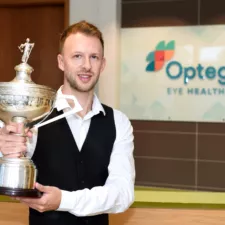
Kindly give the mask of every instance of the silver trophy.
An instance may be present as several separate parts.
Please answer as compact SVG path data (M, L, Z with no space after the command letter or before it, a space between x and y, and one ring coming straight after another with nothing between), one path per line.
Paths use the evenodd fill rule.
M14 135L25 135L25 131L26 127L31 127L40 122L48 116L53 108L56 97L56 91L49 87L36 84L32 81L31 76L33 69L27 62L33 47L34 47L34 43L30 43L30 40L27 38L25 43L21 44L19 48L22 53L22 62L15 67L16 75L12 81L8 82L0 82L0 118L5 124L9 124L11 122L18 123L22 123L24 128L23 133ZM37 170L32 160L24 155L18 158L6 158L4 157L0 158L0 195L35 197L40 197L41 193L34 188L34 183L36 182Z

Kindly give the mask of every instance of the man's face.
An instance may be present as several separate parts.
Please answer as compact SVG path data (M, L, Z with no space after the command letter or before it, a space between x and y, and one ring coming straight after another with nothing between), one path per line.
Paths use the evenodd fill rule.
M73 89L80 92L88 92L93 90L99 78L100 74L103 70L105 66L105 60L103 56L103 48L100 41L97 37L87 36L81 33L77 33L69 36L65 41L62 53L58 55L58 63L59 67L64 73L65 78L64 83L65 89L69 86Z

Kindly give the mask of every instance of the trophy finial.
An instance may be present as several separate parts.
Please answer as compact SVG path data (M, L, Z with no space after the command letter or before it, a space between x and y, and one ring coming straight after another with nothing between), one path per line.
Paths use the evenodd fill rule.
M28 38L27 38L25 43L24 43L19 46L18 47L21 52L23 52L22 61L23 63L27 63L28 60L31 52L34 46L34 43L30 43L30 39Z
M25 43L23 43L19 46L18 47L21 52L23 52L22 61L22 63L21 63L15 67L16 72L16 76L13 80L13 82L28 83L33 83L33 82L30 75L33 71L33 69L27 62L29 58L31 52L34 46L34 43L30 43L30 39L28 38L27 38Z

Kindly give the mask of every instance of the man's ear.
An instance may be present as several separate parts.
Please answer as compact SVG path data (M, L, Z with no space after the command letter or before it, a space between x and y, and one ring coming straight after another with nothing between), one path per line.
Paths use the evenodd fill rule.
M57 55L58 64L58 68L63 71L64 71L64 60L62 55L60 54Z
M103 58L101 67L101 71L102 73L106 65L106 60L107 59Z

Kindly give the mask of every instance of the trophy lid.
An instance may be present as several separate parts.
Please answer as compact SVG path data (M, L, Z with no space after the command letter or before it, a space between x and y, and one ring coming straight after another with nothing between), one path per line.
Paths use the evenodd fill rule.
M19 50L23 53L21 61L23 61L21 63L15 66L16 75L14 79L9 82L0 82L0 88L2 88L10 86L15 88L17 85L20 89L22 88L21 85L26 88L28 87L37 89L37 88L49 90L50 90L54 92L56 91L50 87L45 86L43 85L35 84L32 79L31 76L31 74L34 70L27 62L29 58L31 52L35 44L36 43L30 43L30 39L28 38L27 38L25 43L22 43L19 47L18 45ZM1 89L0 91L0 96L1 94Z

